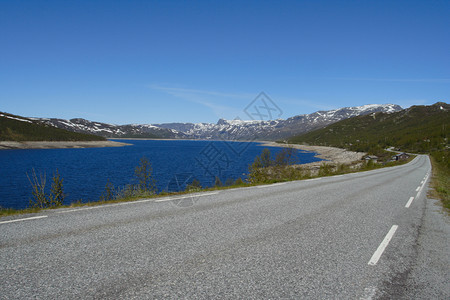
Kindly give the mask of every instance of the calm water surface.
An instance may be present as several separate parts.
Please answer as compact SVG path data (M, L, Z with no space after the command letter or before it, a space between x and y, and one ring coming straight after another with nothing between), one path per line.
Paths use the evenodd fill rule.
M113 148L5 150L0 150L0 206L6 208L23 208L28 207L31 196L31 188L27 175L31 175L33 167L38 173L45 173L47 177L47 186L50 187L52 175L57 169L64 180L64 188L67 195L66 204L77 201L97 201L101 195L108 180L116 186L124 186L132 182L135 167L139 164L140 157L147 157L152 164L154 177L157 182L158 191L168 190L173 191L185 188L186 184L195 178L199 180L203 186L213 186L216 175L223 183L230 178L234 180L240 177L244 178L249 166L264 148L258 143L251 143L212 141L185 141L127 140L132 146ZM314 153L300 151L296 154L301 164L321 160L314 157ZM270 147L273 156L282 149Z

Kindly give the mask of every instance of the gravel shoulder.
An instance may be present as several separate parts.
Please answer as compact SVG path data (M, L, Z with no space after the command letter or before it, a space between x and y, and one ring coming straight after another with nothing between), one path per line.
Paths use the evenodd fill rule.
M32 141L24 142L4 141L0 141L0 150L13 149L53 149L76 148L88 148L111 147L119 147L131 145L126 143L111 141Z
M407 286L410 287L407 291L405 299L450 299L450 272L449 268L450 264L450 220L447 213L441 204L440 200L427 198L424 214L419 230L419 235L417 241L417 260L412 269L408 277Z
M313 152L317 153L316 157L326 160L329 164L349 164L355 161L360 161L366 153L362 152L355 152L344 149L334 147L316 146L305 145L291 144L284 144L272 142L262 142L262 146L269 147L293 147L296 149ZM314 163L302 164L302 166L319 166L325 162L312 162Z

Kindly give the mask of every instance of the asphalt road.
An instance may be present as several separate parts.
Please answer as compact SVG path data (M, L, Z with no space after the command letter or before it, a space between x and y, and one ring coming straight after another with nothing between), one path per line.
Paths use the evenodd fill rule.
M420 156L407 165L354 174L263 186L203 193L194 198L159 199L90 208L52 210L33 215L0 220L0 299L82 299L215 298L244 299L279 298L304 299L361 299L396 298L449 299L449 223L434 202L426 197L430 164L427 156Z

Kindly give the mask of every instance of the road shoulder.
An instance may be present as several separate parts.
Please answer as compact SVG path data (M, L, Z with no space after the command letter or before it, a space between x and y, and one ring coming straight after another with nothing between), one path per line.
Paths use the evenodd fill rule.
M408 286L413 288L408 289L407 298L412 299L450 299L450 268L450 221L443 209L439 200L431 199L427 199L423 223L419 231L418 246L418 255L416 263L408 279Z

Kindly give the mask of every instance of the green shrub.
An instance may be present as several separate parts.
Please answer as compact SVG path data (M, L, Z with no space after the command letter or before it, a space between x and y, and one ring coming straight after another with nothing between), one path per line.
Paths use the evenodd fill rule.
M249 167L248 181L253 184L266 183L300 179L302 176L301 171L291 166L292 164L296 163L295 154L295 149L288 147L290 148L285 148L279 152L274 160L272 160L270 150L266 149L262 151L261 155L256 157L254 161Z
M225 186L230 186L234 184L234 180L231 178L227 178L227 180L225 182Z
M246 183L242 180L243 179L239 177L234 183L234 185L240 186L245 184Z
M27 176L32 188L32 194L33 198L30 201L30 206L33 208L48 208L61 206L63 204L65 197L63 184L63 180L60 176L58 170L53 174L51 187L50 194L47 194L46 189L46 173L39 173L39 177L36 173L35 169L33 167L31 177L27 172Z
M326 163L322 163L319 169L319 171L318 175L321 176L329 176L333 174L332 167L331 165Z
M200 191L202 188L200 181L196 179L193 179L191 183L187 185L186 190L187 191Z

